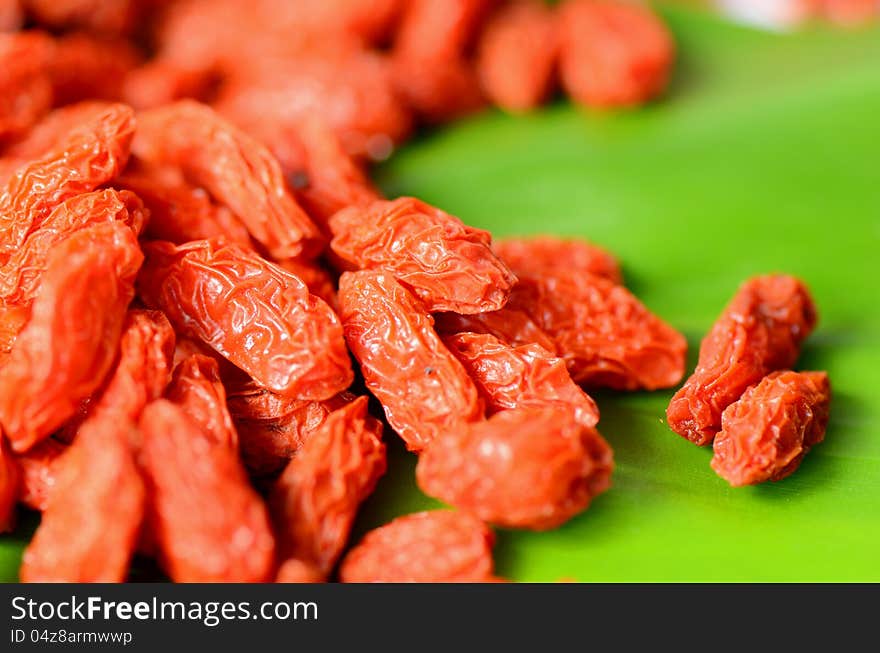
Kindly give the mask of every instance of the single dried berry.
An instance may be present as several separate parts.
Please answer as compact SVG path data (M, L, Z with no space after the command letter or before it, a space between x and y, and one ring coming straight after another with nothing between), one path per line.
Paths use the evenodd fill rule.
M20 248L29 233L39 227L56 206L70 197L93 190L115 177L127 161L134 128L133 111L124 105L109 105L107 109L72 130L48 153L18 170L0 192L0 263L5 262L14 251Z
M674 432L701 446L710 444L721 427L722 411L742 396L745 390L773 371L792 367L798 358L801 342L813 331L817 318L814 303L805 285L794 277L783 275L770 275L752 278L742 285L702 342L696 370L672 399L667 409L667 421Z
M133 152L143 161L152 165L179 166L192 182L206 189L219 201L229 207L248 229L253 238L262 244L274 256L285 258L301 255L312 256L318 253L322 245L321 235L316 227L288 192L279 165L265 147L223 119L207 106L187 100L143 112L139 116L137 135L133 144Z
M611 449L595 429L578 423L571 409L556 408L520 408L498 412L486 421L461 425L434 439L420 455L416 470L417 483L425 493L472 514L484 521L504 527L546 530L559 526L587 508L592 498L609 488L613 466Z
M379 478L386 470L385 446L381 439L382 425L367 414L368 397L361 397L346 406L330 414L319 429L315 431L287 466L273 487L270 503L279 539L279 552L283 558L293 558L313 565L325 576L329 574L345 546L359 506L372 492Z
M571 376L576 382L595 387L607 387L623 390L666 388L677 384L683 377L687 344L683 336L651 312L625 288L602 277L581 272L558 270L537 275L519 274L520 281L511 296L508 308L525 311L555 341L557 353L566 360Z
M339 290L340 312L349 349L358 361L367 387L381 402L389 423L412 451L420 451L433 439L465 422L483 418L484 407L474 384L461 364L445 347L434 330L431 317L420 303L388 273L377 271L362 271L342 274Z
M14 510L22 489L22 475L17 462L13 457L11 450L5 439L0 433L0 533L13 530L14 524Z
M428 311L452 311L460 313L477 313L499 309L506 303L516 278L491 250L491 237L487 232L467 227L459 219L414 198L405 197L390 201L380 200L364 207L352 207L339 212L329 221L334 237L331 244L334 254L356 269L387 269L425 303Z
M182 361L176 366L170 383L165 393L166 398L183 408L188 417L195 422L210 439L216 443L225 445L237 451L238 447L238 437L226 404L226 393L220 378L219 367L214 359L196 354Z
M20 502L28 508L42 512L47 508L50 496L56 485L61 465L64 460L63 455L69 446L54 438L50 438L43 441L28 451L14 456L21 471L21 491Z
M99 387L113 363L116 354L126 309L134 294L134 280L143 257L131 229L122 223L109 223L80 230L55 247L50 255L37 298L33 305L31 319L18 336L4 366L0 382L0 421L15 450L24 451L46 437L76 412L81 402Z
M714 455L711 462L711 467L734 487L760 483L769 480L777 481L794 473L809 450L824 439L829 413L831 391L827 373L782 371L769 374L756 385L746 390L742 397L724 410L722 417L722 428L713 441Z
M136 236L140 233L147 219L147 213L139 198L130 192L108 189L74 196L61 203L48 215L39 228L29 234L19 250L14 251L4 265L0 266L0 305L4 307L16 305L29 307L35 297L49 257L55 246L80 229L96 225L119 222L128 225Z
M617 260L612 254L597 246L581 240L567 239L544 235L524 238L508 238L493 242L493 248L498 256L515 272L538 275L547 273L564 272L597 275L618 284L623 282L620 266Z
M39 527L24 554L20 574L22 582L120 582L125 580L143 520L145 491L131 448L132 437L129 432L134 427L130 423L109 418L97 418L85 422L61 461L55 487L50 496Z
M20 33L0 34L0 142L19 136L32 126L52 107L52 86L49 69L53 45L50 37L40 32L24 32Z
M594 427L599 421L599 412L594 400L572 381L564 362L537 344L510 346L489 334L462 333L442 338L444 343L463 365L476 384L491 411L496 412L504 409L533 407L538 408L555 406L572 411L577 421L587 427Z
M563 87L574 101L593 107L614 107L640 104L656 96L665 89L670 76L675 54L674 42L665 25L650 9L642 5L618 0L567 0L558 7L560 32L560 73Z
M436 328L439 334L453 334L467 332L491 334L506 344L513 346L536 344L553 353L557 352L556 343L525 311L506 307L496 311L469 315L463 315L456 313L438 313L434 315Z
M331 308L322 300L310 294L304 282L251 251L218 238L193 242L177 247L164 241L145 244L147 259L139 279L139 294L149 306L163 310L180 333L203 341L267 388L280 393L310 399L326 399L348 387L353 375L339 320Z
M509 111L525 111L539 106L551 92L554 81L558 48L557 25L554 13L545 3L537 0L516 0L499 9L490 19L480 38L477 69L484 92L493 103Z
M436 510L405 515L367 533L358 545L347 554L340 568L340 581L350 583L385 582L485 582L495 580L493 573L494 566L491 551L495 538L491 530L479 520L467 514L449 510Z
M247 478L234 450L212 440L176 405L161 398L147 406L143 413L140 424L143 440L143 468L148 489L147 526L158 546L160 564L172 580L179 582L265 582L271 579L274 565L274 542L266 509L259 495L249 486Z
M193 186L185 181L176 169L141 168L133 171L128 171L113 182L114 186L132 191L142 199L151 215L145 234L148 239L168 241L179 244L223 235L227 240L249 247L253 246L249 233L245 227L227 207L215 204L204 189Z
M126 40L102 38L83 33L71 33L56 39L49 69L52 81L54 104L58 106L89 99L122 100L122 81L127 74L139 64L141 57L135 46Z
M256 476L266 476L280 471L322 424L329 414L354 400L354 395L344 392L322 401L304 399L276 394L250 381L228 384L227 405L238 433L242 460L250 472Z

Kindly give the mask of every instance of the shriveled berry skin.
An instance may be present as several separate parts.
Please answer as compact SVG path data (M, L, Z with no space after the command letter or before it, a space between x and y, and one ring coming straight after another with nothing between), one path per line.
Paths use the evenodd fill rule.
M279 164L264 146L222 118L209 107L190 100L185 100L139 113L137 134L132 147L138 158L149 164L179 166L191 181L205 188L220 202L229 207L247 228L253 238L259 242L272 254L279 257L312 256L319 252L323 243L319 230L299 206L287 190Z
M228 384L227 405L239 436L240 451L242 460L250 473L256 476L267 476L280 471L319 427L331 412L343 407L354 399L354 395L345 391L327 400L309 400L281 395L272 392L250 381Z
M564 362L537 344L510 346L489 334L462 333L443 337L443 342L462 363L477 386L491 411L499 411L504 409L533 407L538 408L555 406L571 410L579 423L587 427L595 427L599 419L599 412L594 400L572 381Z
M595 429L578 424L571 409L554 408L521 408L502 411L482 422L463 424L433 440L420 456L416 470L417 483L425 493L498 526L536 530L546 530L559 526L587 508L592 498L609 488L613 466L611 449Z
M122 223L109 223L80 230L55 247L49 258L38 295L33 305L31 319L18 336L5 363L0 381L0 421L15 451L24 451L49 435L77 411L80 403L97 389L112 366L117 350L126 310L134 294L134 280L143 257L131 229Z
M560 73L563 87L573 100L590 107L614 107L638 105L656 96L664 90L670 77L675 55L674 42L662 20L648 8L639 4L617 0L567 0L558 7L560 31Z
M336 311L338 307L338 301L335 276L325 267L314 261L299 259L285 259L277 262L280 267L302 280L308 288L310 293L320 298Z
M117 222L130 226L135 235L139 235L148 219L148 214L139 198L130 192L107 189L73 196L56 206L39 227L27 236L20 249L14 251L4 265L0 267L0 306L21 305L29 307L36 295L40 281L53 247L76 231L89 226Z
M218 363L210 357L195 354L180 362L175 368L169 385L165 393L165 397L183 408L189 418L196 423L211 440L237 451L238 447L238 436L226 404L226 393L220 378Z
M314 432L284 470L272 489L270 505L279 539L279 553L284 558L294 558L313 565L325 576L329 574L344 549L359 506L372 492L386 468L385 446L381 439L382 426L379 422L367 414L368 397L361 397L329 415L319 429Z
M528 313L522 310L506 307L496 311L467 315L450 312L434 314L436 329L441 334L452 334L469 332L490 334L508 345L515 346L537 344L552 353L557 353L557 347L553 338L541 329Z
M429 311L454 311L460 313L479 313L503 307L516 280L515 276L491 250L491 236L486 232L465 226L459 219L414 198L405 197L390 201L381 200L365 207L353 207L339 212L330 220L330 228L334 235L331 246L334 253L355 269L388 269L424 303Z
M578 272L557 270L540 274L519 274L520 282L513 291L508 308L525 311L555 342L557 353L566 360L572 378L577 382L593 387L608 387L621 390L653 390L677 385L684 373L687 343L682 335L651 312L625 288L602 277Z
M538 274L560 272L567 272L597 275L620 285L623 281L619 263L611 253L597 246L582 240L560 238L555 236L543 235L534 237L508 238L493 242L493 249L504 262L515 272L520 271L525 274Z
M827 374L823 372L807 372L779 371L767 375L756 385L746 390L740 399L726 408L722 416L722 428L714 440L711 467L734 487L760 483L768 480L777 481L793 473L811 448L823 440L829 416L831 389Z
M463 422L478 420L483 417L484 407L474 384L459 361L447 350L434 330L431 317L420 303L388 273L379 271L360 271L342 274L339 290L340 312L349 349L358 361L368 389L382 404L389 423L412 451L419 451L435 438Z
M353 377L340 322L333 310L322 300L310 294L304 282L253 252L219 238L178 245L157 241L144 246L147 259L138 283L140 296L150 306L164 311L179 332L202 341L250 375L260 384L276 392L309 399L326 399L348 387Z
M160 563L172 580L180 582L265 582L271 579L274 565L274 541L266 509L260 497L251 487L236 454L230 447L214 442L176 405L161 398L147 406L140 421L143 443L142 464L148 491L147 525L158 546Z
M127 576L130 559L134 552L144 513L145 489L136 464L132 447L132 423L104 417L99 417L85 422L60 463L55 487L51 493L39 527L24 554L20 574L22 582L123 582Z
M491 551L495 538L491 530L482 522L466 513L449 510L434 510L403 516L369 532L344 558L339 571L340 580L347 583L398 582L485 582L494 580L493 571L494 566Z
M724 409L737 400L748 387L758 382L769 372L793 366L797 359L802 341L812 332L817 320L816 309L807 287L796 278L785 275L769 275L752 278L744 283L703 340L696 369L683 386L673 397L667 409L667 421L674 432L701 446L710 444L721 427L721 419Z
M23 489L23 474L18 461L14 457L6 440L0 434L0 534L14 529L14 514L15 506Z
M131 140L134 132L134 118L132 110L124 105L110 105L107 109L72 130L52 150L21 168L9 179L0 193L0 262L4 262L15 250L19 249L29 233L39 227L52 210L59 204L72 196L93 190L111 180L125 165L128 159Z
M492 102L506 110L514 112L527 111L540 105L552 90L555 75L558 47L557 22L552 9L546 4L537 0L517 0L500 8L489 20L480 37L476 66L483 90Z
M47 508L49 497L57 483L60 466L60 462L64 460L62 456L69 446L56 439L48 438L26 452L15 456L16 461L21 472L21 495L19 499L21 503L32 510L43 511Z

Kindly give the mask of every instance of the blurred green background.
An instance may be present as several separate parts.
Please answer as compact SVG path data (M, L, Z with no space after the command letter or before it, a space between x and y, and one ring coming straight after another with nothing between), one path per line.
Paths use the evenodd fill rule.
M680 57L668 98L644 109L614 114L591 113L560 102L532 115L517 118L490 111L414 140L376 172L387 193L416 195L500 236L544 232L585 237L616 252L623 262L627 283L648 306L688 336L692 368L699 340L743 279L754 274L780 270L801 276L812 287L822 317L817 332L808 340L799 368L829 370L835 393L827 439L807 457L798 473L780 483L732 490L709 469L710 450L697 448L669 431L662 417L672 392L597 395L602 414L600 429L615 448L617 466L612 490L598 498L589 510L554 532L500 532L496 553L498 573L513 580L531 581L880 581L880 304L880 30L813 28L785 36L742 28L693 9L669 7L662 10L677 38ZM414 459L391 437L391 469L359 518L355 536L397 515L438 505L420 493L413 482ZM17 535L0 539L0 576L14 581L20 553L34 523L25 523Z

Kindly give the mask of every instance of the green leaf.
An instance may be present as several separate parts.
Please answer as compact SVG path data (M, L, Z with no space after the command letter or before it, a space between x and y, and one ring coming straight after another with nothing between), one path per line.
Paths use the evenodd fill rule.
M742 280L753 274L783 270L800 276L812 287L820 312L820 327L807 343L799 368L828 370L835 392L827 437L790 479L758 487L731 489L709 469L710 450L698 448L669 431L663 415L672 392L597 395L602 414L600 429L616 450L615 486L564 527L547 533L500 531L496 554L499 575L527 581L880 581L876 552L880 533L880 306L880 31L813 30L787 36L739 28L693 10L665 10L681 51L674 82L666 99L641 110L610 114L590 113L561 102L523 118L489 112L416 139L376 173L387 193L416 195L500 236L544 232L586 237L616 252L623 262L628 285L650 308L688 335L692 367L699 341ZM358 520L355 537L395 516L440 505L420 493L413 482L414 459L390 434L391 468ZM0 575L13 581L26 533L0 539Z

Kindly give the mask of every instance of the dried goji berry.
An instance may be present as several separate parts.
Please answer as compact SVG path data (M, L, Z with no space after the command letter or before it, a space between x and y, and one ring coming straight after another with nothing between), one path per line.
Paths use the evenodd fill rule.
M143 440L143 466L148 490L147 525L158 545L160 563L171 579L180 582L264 582L270 580L274 564L274 542L266 509L258 494L250 486L234 449L211 440L178 406L161 398L147 406L140 421Z
M43 511L47 508L50 495L57 484L60 464L63 460L62 456L69 446L54 438L48 438L26 452L14 456L21 471L21 478L22 482L20 502L32 510Z
M5 364L0 383L0 422L16 451L24 451L43 439L75 413L81 401L99 387L113 363L116 354L126 309L134 294L134 279L143 258L132 230L121 223L109 223L80 230L53 248L33 307L31 319L18 336Z
M11 531L14 526L14 510L22 489L22 475L17 462L13 456L5 439L0 433L0 533Z
M379 478L386 470L385 446L381 439L382 425L367 414L368 397L361 397L346 406L328 415L321 427L309 438L284 470L272 489L270 504L279 539L279 551L283 558L293 558L313 565L325 575L329 574L346 544L358 507L372 492Z
M141 198L151 213L145 236L151 239L164 240L178 244L222 235L230 241L250 247L252 243L248 230L227 207L215 204L204 189L193 186L185 181L175 169L142 168L132 171L128 171L112 182L114 186L131 190Z
M59 149L71 132L84 125L98 121L103 115L114 108L114 103L102 101L83 101L50 111L25 134L7 147L4 153L20 160L25 164L31 159L42 157L53 150Z
M498 412L486 421L460 425L431 441L419 458L416 471L417 484L427 494L475 515L484 521L505 527L544 530L559 526L587 508L592 498L608 488L613 467L611 449L595 429L578 424L571 409L556 408L519 408Z
M279 471L323 423L329 413L344 406L354 399L354 395L344 392L323 401L309 400L276 394L251 381L231 384L228 388L227 405L239 435L242 460L250 472L257 476L265 476Z
M122 96L122 81L127 73L138 65L140 58L139 52L129 41L101 38L82 33L72 33L55 39L54 49L49 68L53 89L53 100L57 106L88 99L120 100Z
M597 275L619 284L623 281L618 261L612 254L597 246L581 240L559 238L554 236L536 236L520 238L508 238L493 242L493 248L500 258L515 272L540 275L545 273L566 272Z
M519 274L520 282L511 295L509 308L526 311L543 330L554 339L558 355L565 359L572 377L576 382L595 387L608 387L625 390L645 389L652 390L676 385L683 377L687 344L683 336L651 312L625 288L602 277L581 272L558 270L537 275Z
M125 580L143 520L145 491L131 448L132 437L127 433L134 427L130 423L109 418L95 418L84 423L74 442L61 459L55 487L50 496L39 527L24 554L20 574L22 582L120 582Z
M477 68L483 90L492 102L508 111L523 111L537 107L546 99L552 89L558 50L557 26L554 13L545 3L537 0L518 0L503 7L491 17L480 38Z
M316 262L299 259L286 259L276 262L280 267L299 278L306 284L310 293L322 299L332 308L336 310L338 306L336 283L330 272Z
M139 198L130 192L108 189L74 196L61 203L47 216L38 229L31 232L18 250L14 251L4 265L0 266L0 306L18 305L29 306L36 294L41 277L46 268L48 258L56 245L78 230L95 225L118 222L128 225L136 235L140 233L147 219L147 215Z
M759 483L769 480L777 481L793 473L809 450L823 440L828 419L831 391L827 373L782 371L769 374L756 385L746 390L742 397L724 410L722 417L722 428L714 440L714 456L711 462L712 468L733 487Z
M208 107L193 101L186 100L140 113L133 152L142 160L152 165L179 166L190 180L206 189L216 198L231 209L248 229L251 235L276 257L310 256L318 253L322 245L320 232L288 192L279 165L266 148L223 119Z
M24 132L35 123L48 111L52 104L52 85L49 73L49 66L52 50L52 42L48 36L39 32L23 32L21 33L0 34L0 141L16 137Z
M664 90L668 82L675 54L673 40L663 22L648 8L642 5L618 0L567 0L558 7L561 45L560 72L563 86L572 99L587 106L606 107L634 105L647 101Z
M815 306L807 288L797 279L784 275L769 275L750 279L742 285L701 343L698 364L693 374L673 397L667 409L667 421L674 432L701 446L710 444L721 427L722 411L736 401L749 386L759 382L768 372L791 367L797 359L802 341L813 331L817 318Z
M488 334L462 333L444 337L443 341L452 353L460 360L480 391L488 406L493 412L511 408L544 407L556 406L573 411L578 422L588 427L594 427L600 418L598 408L592 398L573 382L563 360L554 356L539 345L532 344L513 347Z
M219 367L214 359L196 354L180 362L175 368L171 381L165 393L165 397L183 408L189 418L193 420L212 441L226 445L237 451L238 447L238 437L226 404L226 393L220 378Z
M74 129L50 152L18 170L0 192L0 262L4 262L12 252L20 248L28 233L39 227L55 206L72 196L93 190L115 177L127 161L134 128L133 111L124 105L109 105L106 110Z
M405 515L371 531L345 557L340 568L340 580L349 583L384 582L481 582L494 580L493 572L494 566L491 551L495 538L491 530L482 522L467 514L449 510L435 510Z
M459 219L414 198L405 197L390 201L380 200L363 207L352 207L339 212L329 221L334 237L331 244L334 254L355 268L388 270L426 304L428 311L454 311L460 313L478 313L503 307L516 280L515 276L490 248L491 237L487 232L466 226Z
M163 310L179 332L203 341L266 387L274 391L308 399L326 399L347 388L353 377L340 322L333 310L322 300L310 294L304 282L251 251L219 239L194 241L180 247L158 241L144 245L147 259L139 279L139 294L149 306Z
M54 28L80 28L108 35L120 35L129 33L136 25L140 7L143 3L139 0L21 0L23 4L31 16L39 23Z
M465 332L484 333L492 335L508 345L515 346L535 344L554 354L557 352L556 342L546 333L537 324L525 311L506 307L496 311L469 315L463 315L456 313L438 313L434 315L436 330L442 334L452 334Z
M359 362L367 387L381 402L389 423L405 442L410 450L419 451L435 438L461 423L483 418L484 407L474 384L461 364L445 347L434 330L431 317L420 303L388 273L377 271L362 271L342 274L339 290L340 312L349 349Z

